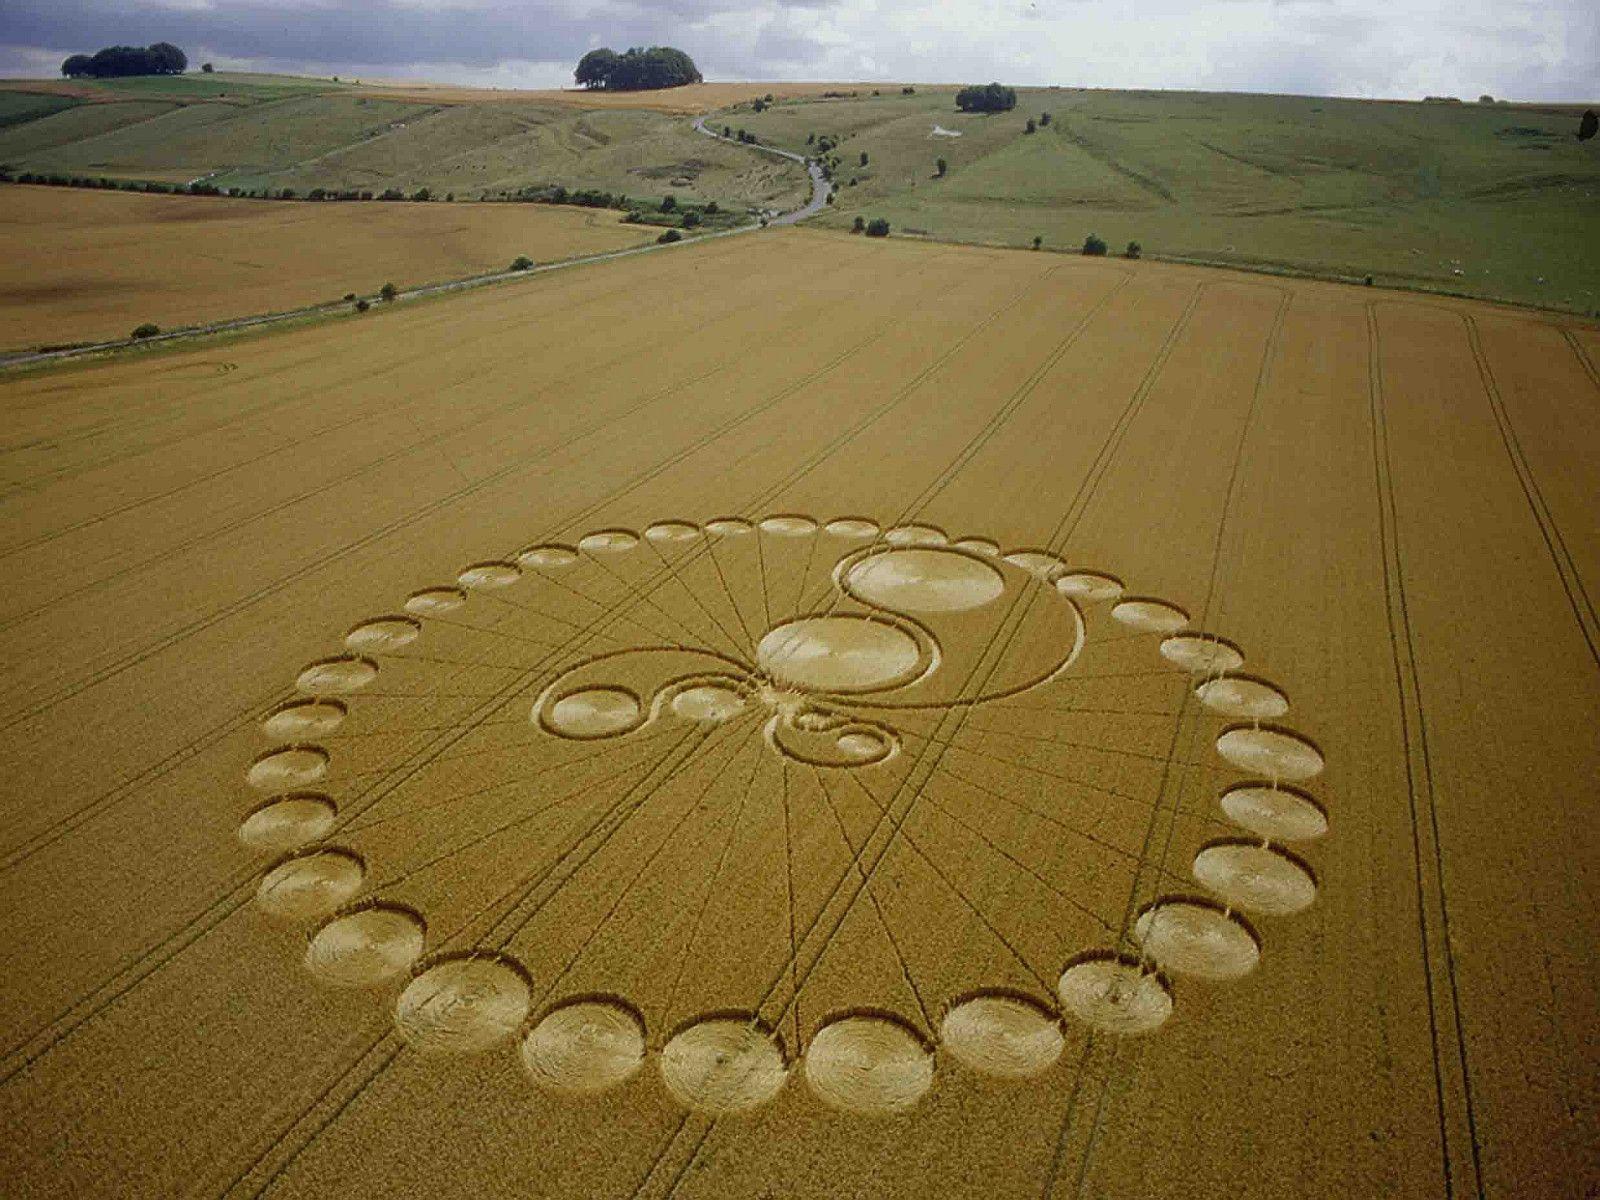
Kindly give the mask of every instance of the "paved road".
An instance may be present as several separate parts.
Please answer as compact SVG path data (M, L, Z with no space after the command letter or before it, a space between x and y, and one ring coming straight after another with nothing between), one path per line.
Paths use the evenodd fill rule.
M145 339L120 339L40 352L0 353L0 370L192 338L215 333L248 329L314 316L349 311L350 303L344 301L310 306L279 313L243 317L174 330ZM761 228L755 223L663 245L657 243L548 263L523 271L506 271L416 287L398 293L395 302L475 288L577 266L665 250L714 238L733 236ZM787 151L757 144L749 148L805 164L812 182L812 198L803 207L768 218L771 225L792 225L824 209L831 187L815 162ZM693 126L706 136L732 141L706 127L702 117Z
M727 137L707 127L705 116L695 119L694 127L698 132L717 139L747 146L752 149L800 163L806 167L812 183L812 197L804 207L773 217L769 223L775 225L791 225L815 215L825 207L832 186L823 175L819 164L798 154L758 143L738 143L736 139Z

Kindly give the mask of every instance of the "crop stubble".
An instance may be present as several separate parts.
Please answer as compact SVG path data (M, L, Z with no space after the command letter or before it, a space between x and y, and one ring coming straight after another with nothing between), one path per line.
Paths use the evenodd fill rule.
M534 1194L823 1194L852 1187L941 1194L1435 1194L1579 1193L1594 1169L1586 1019L1595 995L1584 881L1594 846L1571 808L1595 773L1596 667L1584 641L1595 478L1576 449L1595 408L1594 384L1559 331L1514 313L1188 271L896 246L790 234L686 251L695 285L645 331L636 326L640 287L673 288L665 264L626 263L397 313L358 331L315 329L227 346L227 374L176 371L211 351L9 383L5 400L43 431L72 420L76 439L13 452L10 558L27 564L7 590L7 944L16 980L4 1003L6 1172L42 1195L81 1190L109 1165L142 1192L315 1194L336 1179ZM234 841L264 716L302 667L416 590L531 543L736 513L866 517L1049 551L1184 608L1195 627L1236 641L1329 758L1313 787L1333 832L1306 852L1318 875L1317 904L1295 918L1261 916L1262 966L1230 985L1178 979L1173 1017L1149 1038L1121 1041L1069 1020L1057 1064L1030 1080L989 1080L938 1048L929 1091L897 1116L846 1116L825 1105L896 1104L922 1086L916 1046L880 1023L822 1043L907 1055L895 1097L858 1096L819 1060L750 1114L684 1114L653 1065L674 1031L714 1010L756 1011L793 1057L843 1014L889 1014L935 1043L945 1008L980 987L1046 1003L1068 957L1117 936L1156 895L1200 891L1188 868L1200 845L1230 833L1216 793L1240 776L1210 749L1222 727L1143 638L1088 603L1085 650L1058 685L897 721L902 753L876 769L831 772L773 756L747 716L710 732L647 731L599 750L532 740L525 713L568 645L595 653L659 638L728 650L806 601L836 607L827 570L849 542L820 530L673 543L642 541L618 560L472 597L459 626L430 623L327 739L340 820L385 898L423 913L430 948L501 944L529 971L535 1016L568 996L616 995L638 1008L651 1057L626 1083L588 1099L537 1089L509 1047L466 1060L404 1049L389 1017L395 993L321 989L299 964L302 940L248 903L262 865ZM1028 592L997 626L952 618L953 637L996 638L971 680L1049 648ZM514 780L545 814L497 834L520 808L445 803ZM511 917L495 917L509 882L532 870ZM442 869L405 872L459 844Z

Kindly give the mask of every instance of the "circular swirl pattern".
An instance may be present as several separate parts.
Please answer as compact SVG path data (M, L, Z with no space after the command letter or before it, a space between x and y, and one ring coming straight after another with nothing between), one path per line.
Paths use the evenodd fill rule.
M308 925L304 965L329 987L393 989L395 1029L415 1051L477 1054L513 1041L531 1084L555 1094L586 1094L649 1078L683 1107L717 1116L766 1104L796 1076L819 1102L852 1115L892 1116L921 1102L944 1064L1005 1081L1049 1076L1073 1037L1151 1035L1178 1012L1173 978L1225 983L1258 967L1264 939L1252 923L1302 913L1318 895L1314 868L1287 846L1327 835L1328 811L1304 786L1327 768L1322 749L1282 722L1291 706L1283 688L1244 669L1246 652L1165 599L1128 595L1119 576L1069 563L1052 547L1015 547L922 523L784 513L601 528L478 561L350 627L260 722L269 745L242 768L252 800L237 830L243 848L268 856L255 899L274 918ZM838 996L861 961L889 963L873 995L907 987L905 1010L855 1008L804 1033L799 1004L819 978ZM956 995L925 994L941 913L971 929L974 974ZM1229 771L1209 812L1170 798L1168 778ZM1139 850L1181 839L1192 855L1186 874ZM1043 906L1054 913L1045 928L1011 929Z

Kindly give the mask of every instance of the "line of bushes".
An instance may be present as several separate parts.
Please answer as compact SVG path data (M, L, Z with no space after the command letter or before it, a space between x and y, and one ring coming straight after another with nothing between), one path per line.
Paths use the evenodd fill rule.
M25 171L0 166L0 184L8 183L154 194L166 194L312 202L455 202L454 192L439 196L426 186L409 193L395 187L384 190L313 188L303 194L294 189L249 189L198 182L187 184ZM542 184L494 194L481 193L479 202L521 202L633 211L643 201L597 189L573 189L557 184ZM713 214L719 211L714 201L701 210Z

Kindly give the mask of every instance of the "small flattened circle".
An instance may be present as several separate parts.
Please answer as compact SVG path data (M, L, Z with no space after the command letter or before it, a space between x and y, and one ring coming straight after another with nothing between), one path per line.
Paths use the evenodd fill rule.
M1321 773L1325 764L1322 753L1306 739L1288 731L1265 727L1241 727L1227 730L1216 740L1217 751L1226 761L1250 773L1293 782L1309 779Z
M347 710L341 702L327 700L304 700L283 704L265 718L262 725L263 732L270 738L285 740L324 736L333 732L341 726L347 715Z
M804 1057L804 1075L812 1090L830 1106L851 1113L878 1115L898 1113L915 1105L933 1084L934 1062L930 1050L912 1029L897 1019L876 1015L844 1017L820 1029L813 1038Z
M257 850L282 852L296 849L321 839L334 827L337 809L329 797L314 792L279 797L251 812L241 824L238 835L243 844Z
M961 1062L980 1073L1007 1078L1028 1077L1049 1069L1059 1058L1066 1043L1058 1020L1041 1006L1021 997L998 993L975 996L952 1007L941 1022L941 1043Z
M396 1001L395 1019L398 1032L411 1047L427 1052L472 1053L484 1050L511 1037L526 1018L530 1005L530 990L524 975L504 960L486 955L446 959L427 968L411 980Z
M856 539L876 537L881 527L875 522L864 518L838 518L827 523L824 530L833 536Z
M699 535L699 528L691 523L680 521L666 521L653 524L645 529L644 535L648 540L658 543L680 543L692 540Z
M378 665L370 659L353 655L347 655L320 660L309 665L300 672L296 679L296 688L303 694L325 696L349 694L366 687L378 677Z
M896 626L862 617L843 616L803 618L772 628L757 645L757 661L765 672L784 685L811 691L872 691L892 686L916 676L921 662L920 648L913 637Z
M940 549L908 548L870 555L847 569L843 581L846 591L869 603L896 612L945 612L969 610L988 604L1005 594L1005 580L992 566L964 554Z
M1192 633L1172 636L1163 640L1158 649L1162 657L1177 666L1194 674L1217 674L1238 669L1244 664L1244 655L1230 643L1205 634Z
M708 532L720 537L735 537L750 534L754 528L751 522L743 518L731 517L712 519L706 523L705 528Z
M1230 840L1211 843L1199 851L1192 865L1193 877L1231 907L1273 915L1291 915L1308 909L1315 901L1317 889L1315 879L1308 867L1296 857L1272 846Z
M875 762L887 757L894 747L886 737L870 731L857 730L844 733L837 738L836 745L840 752L852 760L865 764Z
M1043 580L1049 580L1065 569L1065 564L1058 556L1044 551L1030 550L1021 550L1005 554L1003 560Z
M1325 836L1329 827L1327 815L1311 797L1297 789L1259 784L1244 784L1228 788L1219 799L1220 806L1229 818L1242 827L1264 838L1289 842L1311 840Z
M601 1091L620 1084L633 1075L644 1062L646 1048L644 1027L637 1014L622 1004L605 1000L580 1000L558 1007L543 1018L525 1037L520 1048L523 1064L538 1086L559 1092L584 1094Z
M632 549L638 545L639 537L631 531L620 529L607 529L589 533L579 540L577 548L586 553L621 553Z
M425 935L422 921L409 910L385 905L376 905L330 919L310 938L305 957L307 968L323 982L339 987L367 987L384 983L407 971L423 952Z
M329 849L300 855L283 861L267 872L259 883L256 894L257 903L267 913L286 920L300 920L324 916L339 908L353 898L362 885L365 869L360 859L348 851Z
M747 702L743 694L736 689L714 684L700 684L685 688L674 695L671 702L672 709L675 714L688 720L711 723L719 723L727 721L745 709Z
M513 563L501 561L490 561L471 565L456 577L459 584L468 590L494 590L506 588L516 583L521 577L521 570Z
M1072 571L1055 578L1054 585L1058 591L1071 598L1093 603L1117 600L1123 593L1123 584L1114 577L1096 572Z
M1125 599L1114 606L1111 612L1112 618L1122 624L1140 632L1171 634L1180 631L1188 622L1188 614L1175 606L1160 601L1144 599Z
M621 688L600 687L581 690L562 697L549 707L544 722L552 731L565 736L584 739L609 737L636 728L642 722L642 707L637 696Z
M1248 974L1259 963L1260 945L1252 931L1235 915L1207 902L1182 898L1160 898L1137 918L1134 932L1145 953L1165 970L1210 980L1229 980Z
M247 771L246 778L250 786L260 791L278 791L306 786L325 777L330 763L330 755L321 747L309 745L292 745L267 752L256 759Z
M405 602L403 606L408 613L419 616L438 616L459 610L466 602L466 594L462 589L454 587L441 587L422 590L412 594Z
M421 635L421 624L411 617L395 616L386 616L367 621L353 628L345 637L345 646L352 651L378 653L398 649L415 641Z
M578 558L577 552L571 547L559 544L542 544L527 548L517 555L516 560L521 566L532 569L562 568L574 564Z
M1106 953L1098 953L1083 957L1068 966L1060 978L1058 992L1065 1011L1093 1029L1122 1036L1145 1034L1159 1028L1171 1015L1173 1004L1171 992L1158 974L1143 967L1135 959Z
M1001 549L998 543L990 539L979 537L966 537L952 543L953 548L988 557L996 558L1000 556Z
M782 1088L788 1073L782 1050L772 1035L743 1017L715 1017L693 1024L670 1039L662 1050L659 1066L665 1086L676 1099L693 1110L715 1114L747 1110L770 1100Z
M1195 695L1207 709L1225 716L1255 720L1273 720L1286 715L1290 706L1287 696L1277 688L1261 680L1240 676L1223 676L1204 681L1195 688Z
M884 535L884 540L891 545L899 547L922 546L942 546L948 543L947 533L933 526L913 523L895 526L888 529Z
M818 527L816 521L806 516L795 514L777 514L763 519L759 524L760 530L765 533L780 536L798 537L814 533Z

